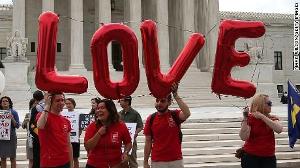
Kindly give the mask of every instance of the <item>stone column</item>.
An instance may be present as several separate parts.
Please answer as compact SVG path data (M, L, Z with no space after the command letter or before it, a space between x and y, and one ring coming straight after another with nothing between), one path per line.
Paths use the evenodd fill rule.
M219 23L219 4L218 0L214 0L204 1L200 0L202 1L195 1L195 29L197 32L201 32L205 37L206 41L203 47L200 51L198 62L198 63L200 70L204 72L211 71L214 65L215 52L216 48L217 38Z
M86 68L84 67L83 58L83 22L81 22L83 19L83 0L71 0L71 18L73 18L76 20L71 20L71 63L69 69L71 71L86 71Z
M208 42L208 49L209 59L210 71L212 72L215 60L215 55L217 43L219 27L220 18L219 17L219 1L217 0L209 0L208 5L208 9L210 9L208 12L209 16L207 17L209 18L207 24L209 33L205 36L207 36L207 38L206 42Z
M19 31L21 37L25 37L25 0L13 0L13 24L12 33Z
M170 65L169 61L170 57L169 52L169 30L167 24L168 26L168 1L166 0L157 0L156 3L156 11L157 11L156 15L156 19L158 23L157 26L158 30L158 40L159 50L161 69L164 71L169 69Z
M187 0L189 1L185 1L182 5L183 5L183 27L184 31L183 32L184 40L184 44L186 44L190 36L195 32L194 23L194 7L195 3L194 0ZM191 69L196 70L197 68L197 57L196 57L193 62L190 68L188 69ZM191 31L188 31L189 30Z
M43 0L42 3L42 9L43 13L45 11L53 11L54 13L54 0Z
M98 3L98 23L100 24L99 27L102 25L99 23L108 24L106 23L111 23L111 4L110 0L99 0ZM111 45L112 44L108 45L108 57L109 65L109 69L112 70L114 69L112 63L112 58Z
M142 64L142 43L140 29L141 13L141 8L142 8L141 4L141 0L127 0L123 2L125 3L124 7L124 18L125 22L128 21L130 21L127 25L132 28L136 35L138 40L138 46L139 64L140 68L143 67Z
M195 28L196 32L198 32L202 33L205 37L206 40L204 45L202 49L200 51L196 59L199 66L199 69L203 72L207 72L209 69L209 61L208 44L208 42L209 44L211 39L208 39L206 34L208 30L208 24L207 26L208 18L208 11L211 9L208 9L208 4L209 2L205 0L201 0L199 1L195 1L195 19L194 17L195 23Z

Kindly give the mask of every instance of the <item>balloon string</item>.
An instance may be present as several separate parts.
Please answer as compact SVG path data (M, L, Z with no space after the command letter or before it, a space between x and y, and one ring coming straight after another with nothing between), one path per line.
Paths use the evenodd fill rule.
M157 21L154 21L158 24L183 31L192 33L196 33L195 31L187 29L183 29L183 28L172 25L164 24ZM91 21L85 21L72 18L67 16L61 15L60 14L60 18L64 19L68 19L79 22L86 23L94 24L97 22ZM271 41L273 42L271 48L273 48L274 44L274 42L271 36L272 35L266 35L265 33L262 48L262 57L264 53L264 48L266 37L269 36ZM256 63L251 77L251 82L253 82L254 77L257 67L260 62L260 60L263 58L259 58ZM208 32L204 34L205 38L208 34L210 34L213 29L215 29L218 24L218 22L213 25ZM143 20L139 21L126 21L122 22L122 24L133 23L139 23L143 21ZM99 95L89 92L85 92L89 95L97 97ZM260 71L259 69L257 80L257 87L258 85L260 75ZM140 97L149 96L151 95L137 95L132 98L136 97ZM188 98L197 97L195 96L189 96L185 97L182 98ZM233 107L239 107L236 105L232 104ZM33 92L31 88L27 91L29 91ZM219 95L219 99L221 100L221 95ZM4 18L0 18L0 20L6 19ZM98 24L104 25L104 23L100 23ZM245 103L247 104L246 100L244 98ZM281 36L283 37L282 34ZM27 101L29 100L24 100ZM228 97L227 95L226 97Z
M155 20L152 20L155 22L160 25L166 26L172 28L177 29L181 31L192 33L200 33L193 30L188 29L184 29L184 28L172 25L162 23ZM63 19L68 19L78 22L94 24L99 22L90 21L86 21L75 19L71 17L62 15L58 16ZM145 20L147 19L144 19L140 21L126 21L120 22L121 24L136 23L140 23L144 21ZM207 36L218 24L218 22L216 22L212 28L210 28L208 32L202 35ZM99 25L102 24L100 25L105 25L105 23L100 22Z

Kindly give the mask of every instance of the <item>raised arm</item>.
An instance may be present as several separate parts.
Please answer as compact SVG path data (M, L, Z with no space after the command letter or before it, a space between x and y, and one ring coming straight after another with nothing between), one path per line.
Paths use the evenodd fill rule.
M259 112L256 112L252 113L254 116L255 117L262 120L263 121L275 132L279 134L280 133L283 131L283 127L279 121L277 120L272 121L274 120L272 120L268 117Z
M104 126L102 126L96 133L93 137L84 143L85 148L87 151L91 150L96 146L102 135L104 135L106 132L106 127Z
M241 140L245 141L249 138L250 134L251 128L248 124L248 123L249 107L245 107L243 111L243 117L244 117L241 124L241 128L239 134L239 135L241 139Z
M247 123L247 117L245 120L245 117L241 124L241 128L239 134L239 135L241 139L241 140L245 141L249 138L250 134L251 128Z
M46 111L43 111L37 122L37 128L40 129L44 129L47 122L48 115L48 111L44 110Z
M47 94L46 92L45 97L45 106L44 110L41 114L41 115L38 120L37 123L37 128L42 129L44 129L47 122L48 114L51 109L50 110L51 104L51 97L48 92Z
M178 105L181 110L180 114L179 115L180 120L185 121L191 114L189 108L186 103L182 100L183 99L179 97L178 92L178 83L173 83L172 88L171 88L173 96Z

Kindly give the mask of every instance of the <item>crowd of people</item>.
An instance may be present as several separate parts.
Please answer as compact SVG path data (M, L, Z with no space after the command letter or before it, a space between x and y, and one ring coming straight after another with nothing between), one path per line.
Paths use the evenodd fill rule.
M84 131L84 147L87 152L87 159L86 168L138 168L137 155L137 147L136 138L142 130L145 136L144 155L143 168L184 168L181 145L182 139L181 124L188 119L191 114L188 106L178 94L178 84L174 83L171 88L172 93L164 98L156 98L155 104L156 112L148 116L144 126L140 113L131 107L132 101L131 95L117 100L122 110L118 112L114 101L109 99L102 99L98 97L91 99L91 108L90 115L94 116L93 120ZM76 109L76 101L72 98L66 98L63 93L44 93L38 90L33 93L33 97L29 103L29 111L26 115L21 127L27 130L26 154L29 161L28 168L79 168L80 146L80 137L82 131L79 127L79 119L80 111ZM281 133L283 128L279 121L279 118L271 114L271 109L272 103L268 96L269 95L259 94L253 97L250 107L245 108L244 113L244 118L241 124L240 137L245 142L241 150L241 167L246 168L276 168L275 143L275 139L274 132ZM0 99L0 110L8 112L11 120L10 140L0 140L0 146L1 168L7 168L7 158L10 158L11 168L16 168L16 153L17 141L16 130L20 125L18 114L13 108L13 102L9 97L5 96ZM128 130L127 123L134 123L135 131L132 136ZM180 108L174 110L168 109L174 99Z

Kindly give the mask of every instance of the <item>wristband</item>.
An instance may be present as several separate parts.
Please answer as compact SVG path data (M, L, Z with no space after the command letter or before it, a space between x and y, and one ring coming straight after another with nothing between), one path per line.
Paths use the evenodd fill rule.
M50 112L48 110L44 110L45 114L46 113Z
M102 136L98 130L97 133L99 136Z

